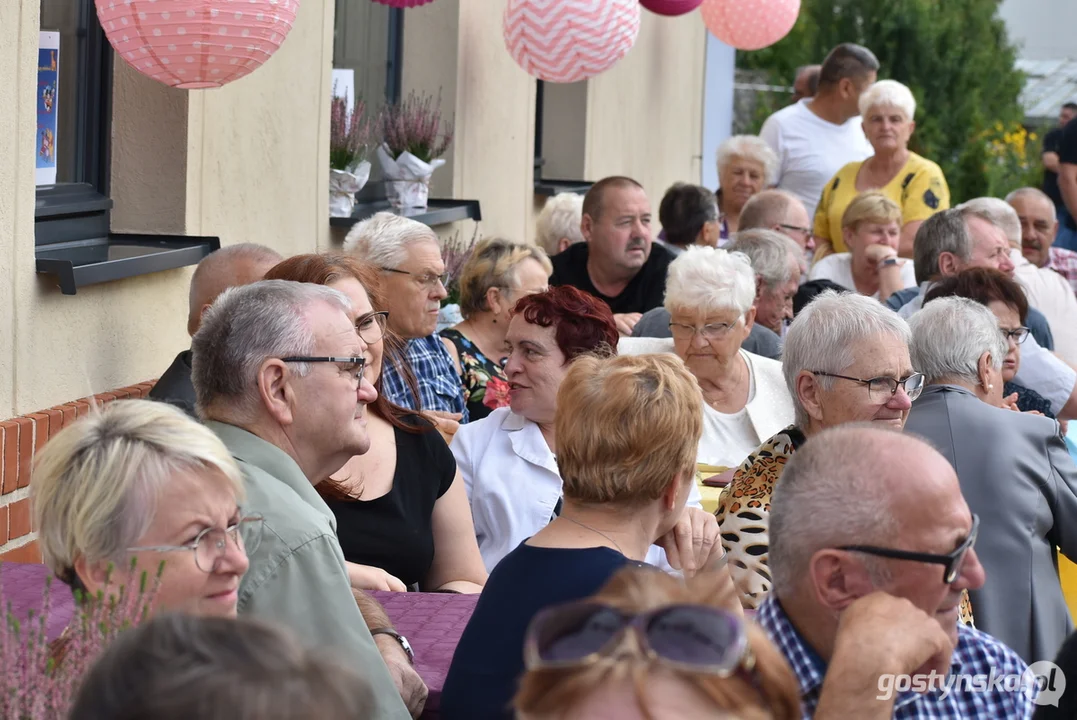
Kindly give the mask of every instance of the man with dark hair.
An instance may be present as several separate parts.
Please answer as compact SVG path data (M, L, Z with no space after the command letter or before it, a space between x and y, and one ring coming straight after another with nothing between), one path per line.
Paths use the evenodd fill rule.
M880 63L869 49L850 43L843 43L830 52L820 68L816 93L774 113L764 124L759 136L769 144L779 158L777 187L789 191L803 202L809 216L813 216L824 186L846 163L867 159L874 152L864 134L859 116L859 99L862 92L875 82Z
M629 335L643 313L663 304L666 274L673 255L663 247L652 245L650 203L642 186L630 177L612 176L595 183L584 198L581 230L586 242L573 245L552 259L554 269L550 285L570 285L591 294L607 303L613 312L618 328L622 335Z
M1060 161L1058 152L1064 128L1077 114L1077 103L1067 102L1062 107L1059 114L1058 126L1045 134L1043 138L1042 161L1044 168L1043 190L1054 203L1060 223L1059 232L1065 232L1064 226L1068 213L1059 188L1058 175L1060 167Z
M1057 153L1058 173L1057 179L1059 195L1063 203L1059 210L1059 228L1055 243L1056 247L1077 251L1077 185L1077 104L1069 103L1064 107L1060 120L1065 119L1067 113L1072 113L1057 137L1057 144L1055 148ZM1044 152L1045 166L1048 159L1048 153ZM1043 148L1048 149L1047 138Z
M793 96L793 103L799 102L801 99L814 97L817 92L818 88L821 65L805 65L797 68L793 87L794 91Z
M717 246L721 229L719 223L719 211L714 193L708 189L700 186L683 183L676 183L667 191L660 204L659 217L665 236L665 240L659 239L659 243L675 255L681 254L688 245L696 244Z

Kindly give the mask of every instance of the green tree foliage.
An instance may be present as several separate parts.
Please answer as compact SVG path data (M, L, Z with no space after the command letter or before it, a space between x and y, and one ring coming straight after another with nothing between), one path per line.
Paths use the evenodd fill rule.
M775 45L759 51L738 53L738 67L768 71L774 84L790 84L797 66L821 62L831 48L842 42L856 42L873 50L882 66L878 77L895 79L909 86L917 99L916 128L909 148L941 165L947 178L955 202L1001 190L987 175L988 164L998 162L990 154L986 136L999 126L1016 129L1024 117L1017 98L1024 82L1023 74L1013 68L1017 54L996 11L1002 0L803 0L799 20L788 36Z

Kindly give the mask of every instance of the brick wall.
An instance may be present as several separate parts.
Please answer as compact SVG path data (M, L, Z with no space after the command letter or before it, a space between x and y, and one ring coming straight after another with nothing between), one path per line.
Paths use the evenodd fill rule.
M8 420L0 423L0 522L0 561L27 562L38 563L42 561L30 510L30 481L33 456L47 442L48 438L76 419L89 413L93 404L103 405L118 399L143 398L153 386L154 380L87 398Z

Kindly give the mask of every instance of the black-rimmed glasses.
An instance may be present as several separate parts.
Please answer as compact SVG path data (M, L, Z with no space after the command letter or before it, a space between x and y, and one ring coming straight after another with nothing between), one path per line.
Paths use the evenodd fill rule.
M354 375L355 379L361 381L365 367L366 361L364 357L312 356L292 356L290 357L279 358L284 362L323 363L336 363L341 365L343 370L348 373Z
M926 563L939 564L944 565L944 584L951 584L959 577L966 554L974 545L978 534L979 518L975 513L972 517L972 525L968 536L953 552L944 555L915 552L864 545L851 545L838 547L839 550L859 552L888 558Z
M449 274L445 273L438 275L429 272L421 274L393 268L381 267L381 271L412 276L424 287L431 290L437 289L438 286L446 287L449 280Z
M357 319L355 324L356 330L359 336L366 344L371 345L376 343L384 337L385 330L389 314L386 310L364 314Z
M1001 329L1001 331L1008 340L1012 340L1016 344L1020 344L1024 343L1030 333L1030 328L1024 326L1012 329Z
M248 557L255 552L260 543L264 519L259 515L249 515L243 517L233 524L224 529L217 527L206 528L199 533L192 542L181 545L141 546L127 548L127 552L160 552L193 551L196 565L202 572L212 573L218 560L224 556L227 551L229 539L239 550L245 550Z
M786 224L779 224L778 227L787 230L799 233L805 236L808 236L812 234L812 229L799 226L792 225Z
M873 402L880 403L888 402L896 393L899 386L903 387L910 400L916 400L922 392L925 382L924 374L918 373L913 373L901 380L885 376L866 379L819 371L809 371L814 375L842 379L868 386L869 397Z

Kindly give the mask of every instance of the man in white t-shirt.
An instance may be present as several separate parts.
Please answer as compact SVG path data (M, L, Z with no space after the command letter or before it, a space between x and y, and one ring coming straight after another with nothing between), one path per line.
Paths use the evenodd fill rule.
M863 131L858 108L859 97L876 79L879 63L873 53L865 47L850 43L843 43L832 50L823 63L816 95L779 110L766 119L759 136L769 144L779 158L777 187L790 192L801 200L812 218L826 183L847 163L864 160L875 153Z

